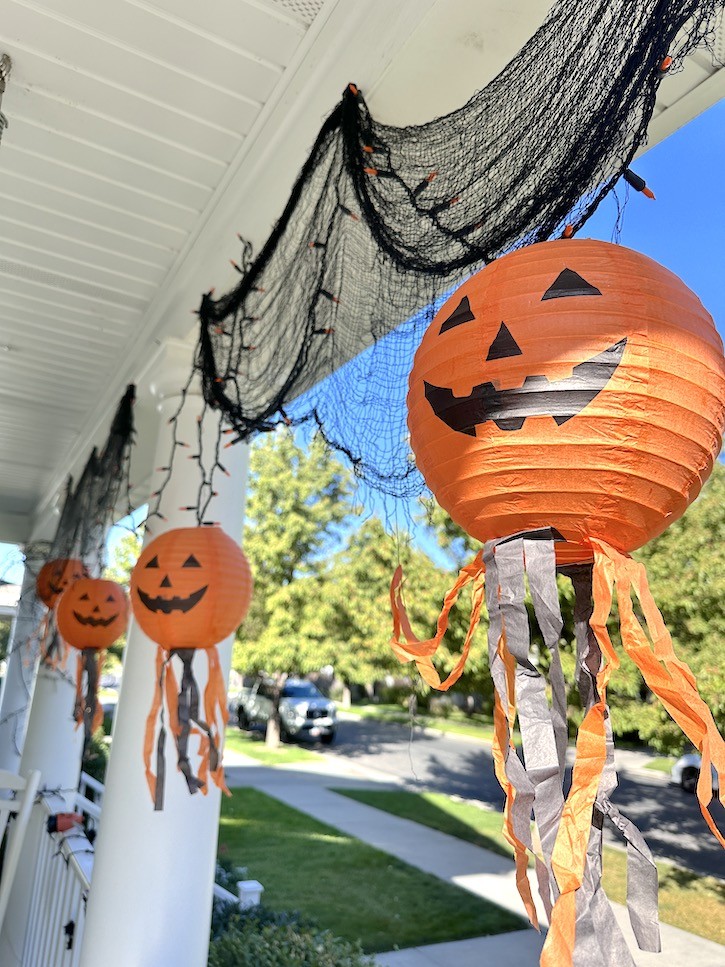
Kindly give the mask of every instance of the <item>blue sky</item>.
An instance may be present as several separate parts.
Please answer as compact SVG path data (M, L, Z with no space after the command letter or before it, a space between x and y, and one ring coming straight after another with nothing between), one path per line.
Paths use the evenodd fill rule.
M632 168L645 179L656 195L654 202L631 190L625 214L621 243L653 258L680 276L696 292L714 319L721 335L725 340L725 180L723 176L723 159L725 155L725 101L722 101L632 163ZM616 219L616 206L609 196L579 233L580 238L588 236L609 240Z
M632 168L645 179L657 196L654 202L631 190L625 212L621 243L652 257L676 273L695 291L714 318L721 336L725 339L725 179L721 173L725 154L725 102L720 102L633 163ZM608 197L580 232L579 237L593 237L610 240L616 221L616 204ZM0 543L0 578L14 582L22 579L22 558L16 546Z

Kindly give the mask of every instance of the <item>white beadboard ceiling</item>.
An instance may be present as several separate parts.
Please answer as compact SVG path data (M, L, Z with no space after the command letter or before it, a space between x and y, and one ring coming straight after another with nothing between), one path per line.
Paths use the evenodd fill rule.
M165 338L189 339L200 291L214 285L225 287L235 280L224 259L236 256L235 230L260 242L277 216L321 121L350 79L363 86L376 116L393 123L415 123L457 107L499 70L544 18L549 0L151 0L0 0L0 49L14 60L1 108L10 122L0 145L0 540L25 541L39 513L50 506L67 473L85 459L92 443L104 436L111 413L126 382L148 376L149 360ZM715 69L708 54L695 53L684 72L664 81L650 132L655 143L725 94L725 72Z

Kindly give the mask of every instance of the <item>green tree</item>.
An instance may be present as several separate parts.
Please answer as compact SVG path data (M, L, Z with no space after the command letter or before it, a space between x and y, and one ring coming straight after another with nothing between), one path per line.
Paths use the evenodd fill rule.
M725 466L718 462L700 496L682 518L674 523L660 536L634 555L645 564L653 597L662 612L678 657L688 663L696 677L701 695L711 709L721 731L725 730L725 512ZM654 697L643 686L640 694L646 697L644 705L635 701L630 713L642 738L663 750L678 750L684 743L681 732Z
M0 619L0 659L4 659L7 655L7 652L12 624L11 619Z
M275 675L280 689L286 674L319 669L322 663L308 648L309 641L299 633L308 601L308 591L324 568L327 559L341 542L345 527L352 515L350 474L333 458L321 438L315 438L307 450L298 445L291 431L281 430L259 439L252 448L244 546L255 578L255 592L250 612L240 632L234 653L234 668L245 673L261 670Z
M128 532L114 546L112 554L108 564L104 569L103 578L115 581L127 587L130 581L130 574L141 552L143 534L139 532Z
M387 673L407 674L393 654L389 644L392 627L389 597L390 582L398 563L402 563L406 580L405 590L410 616L421 637L432 634L444 591L445 577L428 557L405 540L397 542L387 533L378 519L370 519L350 535L346 546L334 556L316 579L316 587L307 590L307 607L303 610L299 633L304 639L306 650L318 656L322 663L332 665L336 674L346 685L372 682Z
M141 552L143 537L142 532L130 532L122 537L114 546L110 559L103 572L103 579L116 581L128 589L131 572ZM108 649L103 669L108 672L118 672L126 644L126 635L125 633Z

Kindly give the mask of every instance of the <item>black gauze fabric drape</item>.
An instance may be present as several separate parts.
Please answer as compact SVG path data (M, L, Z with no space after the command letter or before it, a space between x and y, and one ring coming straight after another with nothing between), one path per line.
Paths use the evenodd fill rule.
M424 489L409 450L405 421L405 392L413 353L432 314L431 304L468 273L509 250L579 229L620 177L645 139L667 55L677 70L687 52L706 40L723 5L721 0L559 0L538 31L508 66L459 110L421 126L397 128L375 122L355 85L351 85L322 127L276 227L255 259L245 242L238 286L217 300L210 293L202 298L197 362L207 402L223 411L238 440L283 423L315 421L330 444L349 455L358 476L381 492L408 498Z

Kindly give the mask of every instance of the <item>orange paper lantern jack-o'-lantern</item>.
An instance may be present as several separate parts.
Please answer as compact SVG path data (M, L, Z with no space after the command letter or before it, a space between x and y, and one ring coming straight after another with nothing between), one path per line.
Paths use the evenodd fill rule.
M696 498L719 453L725 419L725 358L714 323L695 295L667 269L625 248L598 241L561 241L538 244L504 256L464 283L437 313L417 352L410 377L408 399L411 446L427 484L451 518L485 545L446 597L434 637L421 641L413 633L402 598L402 572L398 567L390 590L394 622L392 648L401 661L415 661L425 682L447 690L462 674L484 602L489 614L488 655L495 691L494 768L506 795L505 830L515 852L519 891L533 925L538 917L526 874L529 853L535 854L541 898L552 919L541 962L546 967L568 967L591 954L591 937L622 964L634 964L601 891L601 839L592 838L592 822L608 817L633 847L630 895L638 897L631 921L641 949L659 950L656 867L640 834L621 814L612 799L616 783L605 687L619 662L606 625L616 591L622 645L647 683L703 756L697 793L705 821L724 846L725 842L710 813L713 765L725 790L725 747L688 667L676 658L669 635L649 591L644 570L627 553L661 533ZM584 710L570 792L566 796L567 690L558 649L562 628L556 572L568 574L574 586L578 684ZM458 595L467 584L472 588L472 615L461 656L444 682L432 663ZM541 650L532 648L525 598L527 585L548 660L541 664ZM516 720L521 733L524 762L513 752L512 733ZM534 850L530 826L532 808L541 846Z
M128 621L128 601L122 587L114 581L90 578L80 578L63 593L59 599L56 610L58 629L66 642L76 649L106 649L125 632Z
M252 578L248 563L239 546L218 527L196 527L170 530L151 541L144 549L131 575L131 601L135 617L143 631L159 645L157 652L157 688L145 735L144 757L147 779L156 810L163 808L162 760L165 737L163 720L157 730L157 720L165 697L167 702L170 727L176 741L179 767L191 793L206 792L207 774L225 790L221 761L224 732L227 720L226 690L215 645L237 629L246 614L252 595ZM208 683L202 697L193 675L192 661L195 650L207 652L209 668ZM193 734L199 736L201 764L197 775L192 772L187 748ZM182 665L182 677L178 685L172 661L175 657ZM150 768L153 745L158 751L156 773Z
M49 609L55 605L57 599L67 587L80 578L87 576L87 571L82 561L75 559L55 559L44 564L41 568L36 581L37 592L40 599Z
M79 651L76 684L76 698L74 714L77 724L84 723L86 746L103 719L103 709L97 699L98 686L105 649L114 643L126 630L129 610L127 598L122 587L114 581L82 577L70 585L58 598L55 610L58 632L66 643Z
M65 667L68 652L61 637L57 632L54 609L56 603L65 590L78 580L88 575L87 569L81 560L73 558L58 558L47 562L41 567L36 580L37 595L49 610L40 623L38 635L42 663L50 668Z
M581 543L594 536L626 553L654 538L683 513L710 473L722 433L725 378L721 339L700 300L672 273L645 256L616 245L589 240L537 244L501 258L463 284L444 305L423 338L410 377L408 402L411 443L419 468L439 502L459 525L482 542L518 532L553 526L570 545L558 549L559 560L592 555Z

